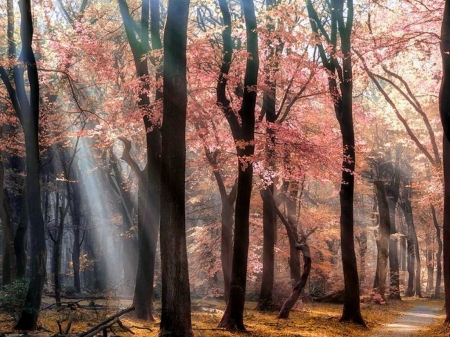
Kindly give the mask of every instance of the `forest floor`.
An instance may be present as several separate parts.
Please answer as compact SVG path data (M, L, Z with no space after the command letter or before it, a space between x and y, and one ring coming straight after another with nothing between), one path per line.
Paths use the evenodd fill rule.
M195 337L236 337L240 336L271 337L293 336L298 337L326 337L330 336L367 337L409 336L450 337L450 326L444 324L443 300L415 299L408 299L401 301L391 301L388 305L366 304L361 304L362 314L369 328L358 327L352 324L338 323L342 310L342 305L317 303L298 303L287 320L281 320L276 318L278 312L260 313L254 310L256 302L246 302L245 322L248 333L232 333L216 327L222 316L225 306L221 301L208 299L197 299L192 301L192 323ZM96 306L91 308L88 301L77 301L75 307L65 306L58 308L51 305L53 298L44 298L39 321L42 330L35 332L41 336L57 336L60 331L65 332L69 317L72 317L70 332L67 336L76 336L81 332L87 330L107 317L129 306L131 301L120 301L112 300L95 302ZM159 321L151 322L146 322L134 319L131 313L121 317L120 322L132 332L125 331L116 323L108 336L134 337L157 336L159 328ZM14 321L9 314L0 311L0 336L20 336L17 331L13 331ZM158 302L155 306L158 313ZM74 299L66 301L74 303Z

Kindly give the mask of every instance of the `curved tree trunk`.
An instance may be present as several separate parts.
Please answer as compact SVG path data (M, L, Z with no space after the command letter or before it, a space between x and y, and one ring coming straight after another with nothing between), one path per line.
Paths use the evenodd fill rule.
M284 303L281 309L277 318L286 319L288 318L290 312L294 306L300 296L302 291L305 286L310 273L311 266L311 262L310 251L308 246L304 244L297 244L296 247L297 249L302 251L303 255L304 263L303 272L301 276L300 280L295 286L292 293L289 297Z

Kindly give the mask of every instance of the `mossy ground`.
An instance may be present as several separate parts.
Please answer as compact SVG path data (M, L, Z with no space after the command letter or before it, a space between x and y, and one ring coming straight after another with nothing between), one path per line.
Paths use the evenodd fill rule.
M276 318L277 312L260 313L254 310L256 303L247 301L245 315L245 323L248 333L234 333L218 329L217 325L221 318L225 305L221 301L205 299L206 300L194 300L192 304L192 323L195 337L262 336L278 337L285 336L308 337L340 336L359 337L369 337L386 323L393 322L404 312L418 304L434 305L443 306L443 301L417 300L406 300L395 302L391 302L387 305L367 304L362 304L362 314L369 328L339 322L342 306L334 304L304 303L299 303L291 313L289 319L281 320ZM39 323L44 329L39 332L46 333L50 336L54 336L59 332L58 319L63 330L67 325L68 316L73 315L73 321L70 336L86 330L109 315L129 305L129 301L118 301L110 300L101 304L108 306L111 310L100 309L96 310L79 309L73 310L66 308L61 310L54 306L42 310ZM132 330L134 334L122 330L116 325L114 329L115 335L125 337L157 336L159 327L158 319L154 322L145 322L134 319L130 315L120 318L124 325ZM440 336L449 336L450 327L443 324L444 313L440 310L439 317L433 325L424 328L417 336L435 337ZM0 333L13 332L14 323L6 313L0 313ZM45 303L51 304L52 298L45 298ZM78 303L83 306L87 305L89 301Z

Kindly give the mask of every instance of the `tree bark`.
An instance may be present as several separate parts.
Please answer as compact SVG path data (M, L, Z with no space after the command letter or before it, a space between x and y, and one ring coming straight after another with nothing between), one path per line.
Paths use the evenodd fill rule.
M3 156L0 155L0 219L2 226L2 280L3 286L10 284L14 280L15 276L15 267L14 244L14 238L12 224L7 200L6 189L4 185L5 178L4 171L4 164L2 161Z
M229 301L219 326L224 327L228 330L236 330L245 331L245 327L243 322L246 286L247 267L248 261L250 204L252 186L253 171L254 137L256 96L256 88L259 64L258 43L256 28L256 18L253 0L241 0L241 5L243 9L245 19L248 57L246 64L246 69L244 81L244 90L241 108L239 112L240 120L239 122L226 97L226 84L223 80L229 69L225 69L227 65L223 62L217 86L217 97L228 121L235 141L238 160L238 182L235 215L235 225L233 255L232 272ZM229 13L226 1L220 0L220 4L223 14ZM231 49L231 35L227 38L224 37L224 46L226 42ZM231 34L231 30L226 32Z
M377 243L377 281L378 279L377 287L378 293L385 299L386 282L389 251L390 223L389 208L386 194L384 184L382 181L375 181L374 183L376 190L376 194L378 202L379 219L380 219Z
M309 248L306 244L299 244L295 246L303 252L304 265L302 274L299 282L295 286L290 296L284 303L277 318L286 319L288 318L290 312L294 306L301 294L302 290L305 286L310 273L311 265L311 260Z
M187 27L189 8L189 0L169 0L167 20L164 32L163 106L162 147L161 202L160 239L161 253L162 293L161 319L159 337L173 336L188 337L193 336L190 312L191 308L185 226L185 199L186 129L187 95L186 62Z
M127 36L133 55L137 77L141 82L142 89L139 98L138 106L143 110L146 133L147 157L147 167L143 173L134 172L140 176L138 190L139 197L138 214L138 241L139 251L134 301L136 317L143 319L153 320L152 308L153 304L153 285L158 229L160 219L161 165L161 133L151 116L152 109L149 95L150 89L148 84L144 79L149 76L147 54L152 50L161 49L162 45L159 32L160 24L159 0L142 0L141 24L137 25L133 20L125 0L120 0L119 5ZM162 98L162 91L157 88L155 96L156 102ZM157 81L161 75L161 69L158 64L156 75ZM152 49L148 36L149 29L151 35ZM139 41L136 36L140 37Z
M274 305L273 300L273 291L275 272L275 250L277 223L277 215L273 203L263 200L263 268L260 292L256 310L263 311L273 309ZM274 69L268 65L265 69L265 83L268 88L263 95L263 103L261 115L265 115L268 126L266 130L265 161L267 176L272 177L275 169L275 161L274 157L276 138L276 132L269 126L277 120L276 105L276 84L271 78L271 71L276 71L276 65ZM269 10L277 3L273 0L266 0L266 9ZM269 54L269 58L273 58L276 52L274 47L268 44ZM270 180L266 188L270 190L273 196L274 192L274 181ZM274 27L273 24L269 24L269 31L273 31Z
M340 128L342 136L342 175L340 191L340 218L341 250L344 278L344 288L345 293L343 311L340 321L348 321L366 326L360 311L359 284L354 242L354 216L353 212L354 202L354 195L355 143L352 107L352 94L353 90L351 44L351 36L353 21L353 0L331 0L331 6L332 10L330 15L331 33L325 36L332 48L328 59L327 53L322 43L317 44L322 62L329 73L328 82L329 92L333 101L334 109ZM311 0L307 0L307 8L311 26L314 33L319 35L319 25L321 33L325 31L312 4ZM340 51L343 55L342 67L340 66L336 54L338 43L337 37L339 32L340 39ZM346 5L346 12L344 16L344 1Z
M20 318L15 328L22 330L35 330L37 322L46 273L46 258L45 225L41 207L40 184L39 143L39 133L38 129L39 119L39 82L37 68L32 46L33 24L30 0L19 0L21 15L21 30L22 48L21 59L24 63L30 88L29 101L27 95L23 95L25 88L16 88L19 96L20 108L20 113L19 117L25 134L26 162L26 197L30 222L31 250L31 278L24 308ZM19 86L17 80L21 76L16 76L16 85Z
M434 206L432 204L431 209L433 219L433 223L435 227L436 231L436 238L438 246L438 250L436 254L436 267L437 271L436 275L436 279L434 295L435 298L440 298L441 294L441 290L442 270L442 243L441 232L439 224L436 216L436 212Z
M443 74L440 91L439 100L439 107L442 125L444 130L443 149L444 185L444 211L443 234L443 259L444 261L443 270L445 301L445 309L446 315L445 322L450 322L450 142L450 54L450 0L445 0L445 4L442 23L441 34L441 43L440 47L441 51L443 70Z

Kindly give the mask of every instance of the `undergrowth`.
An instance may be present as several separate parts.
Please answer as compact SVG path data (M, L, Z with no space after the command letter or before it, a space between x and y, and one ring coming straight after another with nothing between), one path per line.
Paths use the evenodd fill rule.
M195 337L235 337L239 336L276 337L292 336L299 337L326 337L330 336L368 337L383 326L383 324L395 321L402 312L414 307L417 303L411 300L392 302L386 305L368 304L361 304L362 314L367 324L368 329L351 324L338 322L342 311L342 305L317 303L298 303L287 320L276 319L277 312L260 313L254 310L256 302L246 302L245 321L248 334L233 333L217 328L226 305L219 300L193 300L192 307L192 324ZM158 335L159 325L158 319L154 322L146 322L135 319L131 315L121 318L122 323L132 330L134 334L122 331L118 326L115 330L115 334L123 337L149 337ZM58 332L57 320L62 321L61 312L54 307L41 312L39 323L50 336ZM87 314L83 314L81 319L74 319L70 332L72 336L86 330L98 322L96 315L91 312ZM442 320L428 329L426 333L416 335L434 337L448 335L448 329L442 324ZM12 323L4 319L6 315L2 312L0 316L0 332L12 332ZM111 314L131 304L127 302L120 302L108 301L111 311L107 314ZM46 302L50 304L53 299L47 297ZM154 306L158 310L159 302Z

